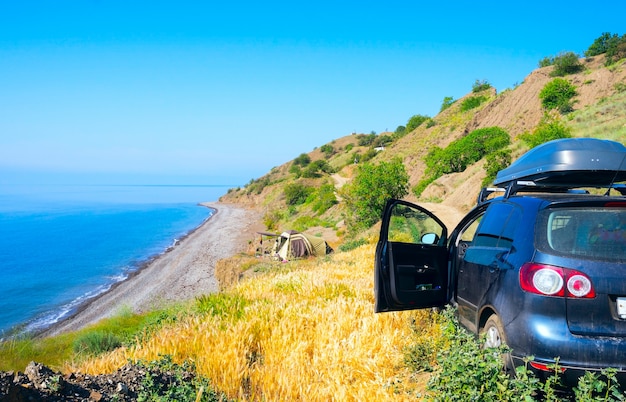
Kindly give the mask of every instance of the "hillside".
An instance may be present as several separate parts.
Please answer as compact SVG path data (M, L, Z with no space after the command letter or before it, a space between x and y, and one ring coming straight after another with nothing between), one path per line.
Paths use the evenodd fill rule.
M443 147L479 128L499 127L507 131L511 138L511 148L513 160L528 149L518 138L521 134L532 132L540 122L545 113L539 95L542 89L554 78L550 74L555 67L549 66L532 71L517 87L497 93L493 87L476 94L471 92L425 123L385 147L370 160L373 164L400 156L410 177L410 188L418 183L425 171L424 157L433 146ZM289 209L285 201L285 186L295 183L316 187L330 183L335 187L337 198L341 199L339 189L352 178L358 165L352 160L355 154L365 155L371 147L359 145L359 139L365 135L353 135L338 138L307 153L311 161L326 161L337 173L306 179L290 173L296 160L288 161L243 188L230 190L220 201L241 203L260 210L275 223L277 230L290 229L306 215L325 223L326 229L318 224L305 228L307 232L324 236L330 243L339 244L344 233L341 202L319 216L305 206ZM580 59L583 71L563 77L575 86L577 94L573 101L573 111L559 118L571 129L573 137L596 137L626 142L626 67L624 60L610 67L605 67L605 56ZM485 175L482 160L462 172L445 175L429 185L419 198L411 193L406 198L426 206L440 216L450 228L472 207ZM480 106L466 111L460 111L463 100L479 95L487 99ZM323 149L332 149L334 153L323 153ZM379 137L393 133L379 133Z

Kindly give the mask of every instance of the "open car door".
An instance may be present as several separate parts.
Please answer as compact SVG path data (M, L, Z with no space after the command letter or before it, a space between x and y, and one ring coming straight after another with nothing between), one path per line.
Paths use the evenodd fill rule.
M384 212L379 240L377 244L375 259L375 312L397 311L433 307L443 307L449 300L447 234L446 227L438 218L428 211L418 206L401 200L392 199L387 202Z

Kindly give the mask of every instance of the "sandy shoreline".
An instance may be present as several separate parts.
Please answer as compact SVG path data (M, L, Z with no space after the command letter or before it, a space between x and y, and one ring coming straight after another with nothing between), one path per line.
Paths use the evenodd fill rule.
M113 286L110 290L95 298L88 301L74 314L44 331L40 336L50 336L79 329L114 315L124 308L128 308L137 313L148 311L175 301L185 300L200 295L219 291L219 286L214 275L215 264L219 260L246 250L249 241L253 239L255 231L263 229L259 212L236 205L214 202L201 204L215 210L212 216L199 227L183 239L169 251L162 254L127 279Z

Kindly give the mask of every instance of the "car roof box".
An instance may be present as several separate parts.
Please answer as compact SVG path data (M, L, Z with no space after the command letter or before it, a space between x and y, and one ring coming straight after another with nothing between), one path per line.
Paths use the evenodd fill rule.
M494 184L498 186L504 186L515 181L532 181L539 185L559 187L608 187L616 183L626 181L626 147L619 142L589 138L570 138L551 141L540 145L528 151L508 167L498 172Z

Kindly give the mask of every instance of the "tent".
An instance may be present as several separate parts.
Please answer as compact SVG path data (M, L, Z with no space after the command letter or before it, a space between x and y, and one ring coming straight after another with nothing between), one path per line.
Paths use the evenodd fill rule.
M283 260L288 260L294 258L299 258L309 256L316 256L325 255L331 253L333 250L326 242L323 238L312 236L292 230L290 231L284 232L277 238L276 247L276 254Z

